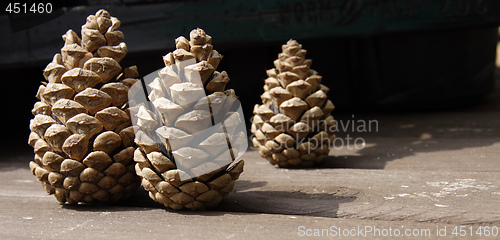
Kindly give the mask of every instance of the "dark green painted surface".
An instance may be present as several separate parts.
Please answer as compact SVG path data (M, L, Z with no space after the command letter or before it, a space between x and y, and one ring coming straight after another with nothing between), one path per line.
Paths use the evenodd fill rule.
M351 35L364 35L400 31L433 29L500 24L500 1L496 0L280 0L276 1L266 0L253 1L249 0L176 1L157 0L151 1L125 0L107 1L95 1L89 0L86 5L90 8L96 6L126 12L132 25L148 22L154 25L161 23L161 27L167 29L174 34L180 34L194 27L201 27L207 29L221 41L273 41L291 38L301 39ZM50 14L9 14L10 23L15 32L47 21L51 18L57 18L64 14L64 9L57 8ZM54 6L64 6L58 1L54 1ZM5 14L3 3L0 14ZM97 3L110 3L114 4L95 5Z
M300 39L352 35L362 35L401 31L407 31L500 24L500 1L494 0L323 0L259 1L237 0L228 1L218 0L214 1L174 1L169 3L158 5L157 10L164 14L156 19L149 19L149 21L161 21L172 33L185 32L194 27L198 26L206 29L220 41L280 41L291 38ZM125 1L125 3L132 3L136 1Z

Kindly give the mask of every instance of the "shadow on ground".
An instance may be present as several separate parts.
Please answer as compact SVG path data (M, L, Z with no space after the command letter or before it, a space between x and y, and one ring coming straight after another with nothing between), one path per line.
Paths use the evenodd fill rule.
M437 112L427 112L355 114L338 114L333 116L345 126L339 124L338 141L334 143L334 148L318 168L344 168L367 169L384 169L388 162L421 153L458 150L470 148L487 147L500 142L500 77L496 89L490 95L486 96L480 104L463 109ZM367 123L371 120L376 120L378 125L371 123L371 131L368 131L368 127L363 128L363 122ZM353 142L358 138L363 139L366 144L363 146L359 144L354 146ZM347 145L347 138L350 138L351 145ZM347 122L351 124L346 127Z
M165 211L188 215L220 216L229 213L275 214L316 216L327 217L337 217L337 212L340 204L356 200L356 195L360 193L355 190L343 187L329 186L301 186L299 189L292 186L270 186L265 182L254 182L246 180L240 180L236 182L235 190L229 196L225 197L218 207L210 211L174 211L166 208ZM108 212L131 211L150 211L165 208L160 204L156 203L149 198L148 193L141 188L130 198L119 202L115 204L82 204L74 205L62 204L62 208L70 210L86 212Z
M224 199L217 209L218 211L274 214L295 215L320 216L325 217L337 217L337 212L340 204L355 201L359 192L353 189L335 186L302 186L298 187L287 185L268 185L264 182L253 182L245 180L241 180L236 182L235 192Z
M116 203L108 204L82 204L82 203L74 205L64 204L60 205L65 209L78 211L89 212L98 212L105 211L109 212L130 211L147 211L161 208L164 206L150 199L147 192L140 186L137 191L128 199L122 200Z

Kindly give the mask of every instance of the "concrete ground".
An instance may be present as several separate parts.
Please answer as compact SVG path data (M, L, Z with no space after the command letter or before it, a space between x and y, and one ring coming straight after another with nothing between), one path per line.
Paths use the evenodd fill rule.
M60 205L53 196L48 196L34 176L29 172L28 163L33 155L29 152L3 156L0 165L0 239L257 239L323 239L500 239L500 88L497 80L497 89L477 105L447 112L390 113L352 115L345 114L334 116L343 123L355 123L357 127L372 119L371 132L349 130L338 135L344 142L343 148L338 141L325 162L312 169L281 169L272 166L253 149L245 154L245 171L237 182L234 190L215 210L200 212L188 211L176 212L163 209L161 205L152 202L142 188L129 200L110 206L74 206ZM356 137L358 145L352 144ZM346 145L349 136L351 145Z

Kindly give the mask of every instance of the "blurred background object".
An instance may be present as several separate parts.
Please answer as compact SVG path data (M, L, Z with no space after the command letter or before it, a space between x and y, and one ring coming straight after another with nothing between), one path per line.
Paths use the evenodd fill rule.
M281 50L281 45L291 38L299 40L308 51L308 57L314 60L312 67L323 75L323 83L331 89L329 96L337 107L337 111L406 111L456 108L475 103L493 89L496 51L500 21L500 0L355 0L263 1L224 0L202 1L158 0L84 0L74 2L52 1L54 8L51 14L7 14L5 4L0 7L0 69L4 82L1 92L4 108L2 120L3 131L10 137L3 137L1 147L27 146L28 127L37 87L43 78L42 71L63 44L61 37L70 27L78 33L82 24L81 19L103 7L122 20L122 31L126 34L129 53L123 61L124 65L137 65L142 76L161 68L163 55L174 49L173 39L180 35L188 35L190 30L197 27L203 28L218 40L216 47L224 57L221 66L234 80L228 86L238 92L246 117L250 116L254 104L260 101L262 81L266 78L265 70L274 67L269 65Z
M499 68L500 68L500 42L498 42L497 45L496 60L496 67ZM500 28L498 28L499 40L500 38Z

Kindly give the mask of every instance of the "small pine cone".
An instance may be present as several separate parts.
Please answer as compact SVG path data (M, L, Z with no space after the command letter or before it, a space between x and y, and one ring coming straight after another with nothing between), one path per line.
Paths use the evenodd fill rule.
M306 58L306 52L298 42L290 39L282 48L282 52L274 62L275 68L266 71L268 77L265 81L264 92L261 97L263 105L256 105L254 109L254 116L251 128L253 135L252 142L255 148L259 148L259 154L272 164L281 167L309 167L322 161L324 157L329 154L330 147L335 137L334 133L336 129L335 122L331 114L335 106L327 98L328 88L321 84L322 77L318 75L316 71L310 69L312 61Z
M131 122L126 105L129 87L138 80L132 79L138 76L135 66L123 70L119 63L127 53L126 45L118 38L108 39L108 33L119 32L120 20L110 16L106 10L100 10L94 15L90 15L82 29L82 39L73 30L69 30L62 36L66 44L46 67L43 74L48 83L41 84L36 97L41 101L36 102L32 111L34 117L31 121L29 143L34 148L35 158L30 163L31 171L41 182L47 192L54 195L59 202L71 204L101 202L114 202L131 196L138 187L140 180L134 173L133 153L135 149L130 132ZM119 43L108 45L118 39Z
M150 87L149 95L145 96L142 84L138 83L130 88L136 95L130 102L135 131L135 141L139 147L134 153L135 167L136 174L142 178L142 185L149 193L150 198L168 208L176 210L188 209L197 210L212 208L218 205L222 198L231 192L237 179L243 170L244 161L239 159L248 146L241 108L234 112L236 97L233 90L224 90L229 78L225 71L219 72L216 69L222 57L212 46L212 38L200 29L194 29L189 36L189 40L181 36L175 40L176 50L163 57L166 67L158 71L158 77L146 84Z

